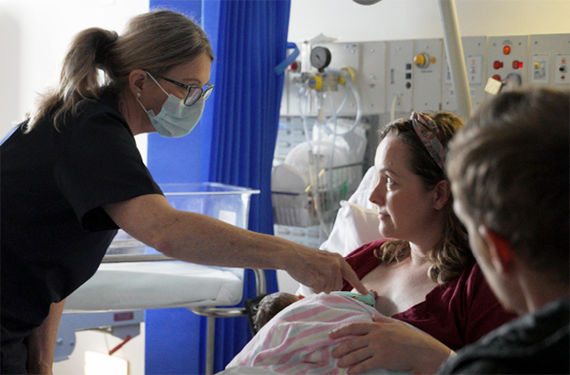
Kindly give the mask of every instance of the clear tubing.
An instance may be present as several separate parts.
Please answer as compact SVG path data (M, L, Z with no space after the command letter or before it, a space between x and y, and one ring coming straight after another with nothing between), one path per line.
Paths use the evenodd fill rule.
M392 102L391 111L391 122L395 121L395 111L397 103L399 97L398 94L395 94Z
M330 118L325 121L317 121L315 125L322 125L327 132L333 135L328 170L329 174L328 178L329 186L329 203L331 210L334 198L333 179L334 154L336 142L336 137L347 135L354 131L359 123L362 116L361 104L359 95L356 89L352 84L352 79L345 72L328 70L327 72L339 75L343 77L346 83L346 93L338 109L335 109L334 101L330 87L328 91L332 114ZM321 228L328 238L330 234L330 230L326 225L322 216L322 208L320 200L319 178L318 175L320 172L318 157L315 159L309 135L306 112L307 101L311 93L308 87L302 87L299 92L298 99L299 112L302 119L306 137L309 147L309 171L310 185L311 189L317 189L314 193L315 207ZM348 99L349 91L353 93L357 106L357 112L355 120L353 124L347 131L340 133L337 132L337 117L344 107ZM321 153L321 135L319 131L317 143L318 152ZM332 133L327 124L332 121L333 127Z
M318 173L318 156L316 159L313 151L312 144L309 135L308 127L307 123L308 119L303 110L303 103L305 106L305 111L307 105L308 97L310 97L311 92L308 87L304 87L299 91L298 98L299 112L302 119L308 146L309 171L310 189L313 190L313 194L315 205L315 209L320 225L322 229L328 237L330 233L322 216L322 210L319 193L318 182L318 177L316 176ZM318 150L320 153L320 136L319 134L318 145Z
M335 133L336 136L344 136L351 133L356 127L359 123L362 116L360 97L356 89L352 84L352 80L350 76L348 76L344 71L327 70L327 72L337 74L343 77L346 83L346 85L352 93L355 99L357 106L357 112L355 120L353 124L347 131L340 133ZM344 105L348 96L348 90L343 101L340 108L335 112L335 115L338 114Z

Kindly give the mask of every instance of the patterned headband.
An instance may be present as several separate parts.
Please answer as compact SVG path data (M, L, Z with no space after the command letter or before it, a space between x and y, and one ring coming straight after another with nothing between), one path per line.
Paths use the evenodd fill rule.
M415 131L430 155L440 168L445 172L445 165L446 151L439 138L441 132L432 118L423 113L413 112L410 118L411 119Z

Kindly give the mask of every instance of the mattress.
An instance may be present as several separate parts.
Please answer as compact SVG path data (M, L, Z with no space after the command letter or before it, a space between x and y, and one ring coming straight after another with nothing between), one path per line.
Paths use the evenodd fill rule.
M211 267L177 261L156 261L147 262L103 263L93 277L84 284L67 298L65 306L65 312L87 312L184 307L209 306L229 306L237 304L242 300L244 269Z

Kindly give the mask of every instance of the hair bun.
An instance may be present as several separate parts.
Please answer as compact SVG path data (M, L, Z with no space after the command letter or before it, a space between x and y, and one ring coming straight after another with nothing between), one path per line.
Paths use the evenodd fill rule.
M99 65L106 65L111 50L114 46L118 38L118 34L114 31L104 30L100 29L99 38L97 38L95 42L96 46L95 63Z

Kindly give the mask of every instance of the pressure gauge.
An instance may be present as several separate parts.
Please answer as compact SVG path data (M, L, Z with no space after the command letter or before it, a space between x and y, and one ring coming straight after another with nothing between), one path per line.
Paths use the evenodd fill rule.
M325 47L316 47L312 49L310 57L311 65L320 70L324 69L330 64L331 60L331 54L330 50Z

